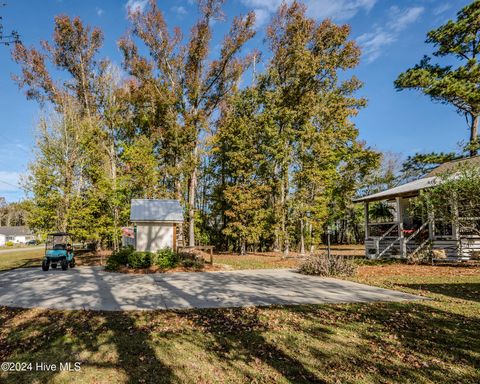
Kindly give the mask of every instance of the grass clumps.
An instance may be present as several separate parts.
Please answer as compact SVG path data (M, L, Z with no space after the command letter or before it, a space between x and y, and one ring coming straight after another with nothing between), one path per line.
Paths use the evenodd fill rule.
M347 258L343 256L320 254L313 254L308 256L300 262L298 269L300 273L308 275L315 275L328 277L345 276L351 276L355 275L357 267L351 258Z

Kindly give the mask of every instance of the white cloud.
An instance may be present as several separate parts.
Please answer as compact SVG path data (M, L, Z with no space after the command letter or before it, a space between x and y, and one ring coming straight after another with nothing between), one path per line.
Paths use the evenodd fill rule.
M256 8L258 9L254 9L255 15L255 26L258 28L262 26L267 23L270 17L270 12L267 10L260 8Z
M433 9L433 13L436 17L437 16L447 11L452 8L452 5L448 3L443 3L445 4L440 5L437 7Z
M370 11L378 0L338 0L334 1L330 0L311 0L306 2L308 9L310 15L318 19L329 18L340 20L347 20L355 16L360 11Z
M379 28L374 32L366 33L358 37L357 41L362 48L362 52L365 57L367 62L370 63L374 61L380 57L384 47L389 45L396 41L396 36L390 32L388 32L380 28Z
M319 20L326 18L331 18L339 20L346 20L355 16L358 12L363 10L367 12L376 4L377 0L305 0L304 3L306 4L309 16ZM244 5L250 8L253 8L257 16L257 26L261 25L266 23L270 17L278 8L282 4L282 0L241 0ZM286 2L290 4L291 0L288 0Z
M102 8L96 7L96 12L98 16L102 16L104 14L104 10Z
M128 0L125 6L125 7L128 13L129 11L133 12L143 12L148 3L148 0Z
M170 10L180 16L182 16L187 14L187 11L185 7L181 6L172 6Z
M20 178L20 174L16 172L0 171L0 193L4 192L8 192L19 191L20 189L19 182Z
M424 11L424 7L416 7L408 8L402 11L395 6L391 8L392 14L392 20L391 29L397 32L400 32L419 19L421 15Z
M415 7L407 8L402 10L396 6L392 6L390 9L390 15L385 25L381 27L377 26L373 32L366 33L358 37L357 41L362 48L363 55L367 63L371 63L380 57L386 47L397 41L399 34L412 24L418 21L424 11L424 7Z

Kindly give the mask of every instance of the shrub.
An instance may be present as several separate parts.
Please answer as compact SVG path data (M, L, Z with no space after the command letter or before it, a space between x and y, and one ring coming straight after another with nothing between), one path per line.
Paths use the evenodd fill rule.
M355 274L356 270L356 266L351 258L346 258L342 256L328 256L324 254L314 254L306 257L300 264L298 270L300 273L309 275L330 276L350 276Z
M151 266L152 264L152 253L150 252L132 252L128 257L128 265L132 268L147 268Z
M171 248L167 247L157 251L157 254L155 255L154 262L156 265L163 269L172 268L176 266L178 262L178 258L176 253L171 249Z
M107 260L105 269L111 271L117 271L121 266L111 255Z
M184 252L179 255L180 259L180 265L185 268L201 269L203 268L205 263L203 257L193 254L195 253Z
M122 266L126 266L128 263L128 258L134 251L133 247L129 246L130 247L122 248L108 257L106 267L107 270L117 270Z
M4 244L9 247L10 247L14 245L15 244L11 241L8 241Z
M122 248L116 252L110 257L112 257L121 265L127 265L128 261L128 257L134 252L134 248L131 246L127 246L129 247Z

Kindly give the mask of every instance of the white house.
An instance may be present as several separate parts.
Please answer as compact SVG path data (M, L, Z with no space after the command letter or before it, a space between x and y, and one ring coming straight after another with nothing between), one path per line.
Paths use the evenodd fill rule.
M472 209L468 207L468 202L452 202L451 211L455 212L456 220L451 221L436 217L433 210L429 212L417 212L413 209L415 200L423 190L434 187L442 182L441 175L458 172L461 168L472 166L480 168L480 156L454 160L439 166L420 179L376 193L356 199L355 202L364 202L365 220L365 242L366 256L370 258L407 258L429 248L438 252L451 259L464 260L477 257L480 252L480 219L477 214L472 214ZM384 201L391 210L390 214L383 218L371 220L370 204L377 204Z
M26 226L0 226L0 246L4 245L8 242L12 242L16 244L21 243L25 243L28 241L35 239L33 232L29 230Z
M177 224L183 223L183 211L179 201L175 200L143 199L132 199L131 206L130 220L134 225L135 249L138 251L148 251L155 252L160 249L168 247L176 251L177 245Z

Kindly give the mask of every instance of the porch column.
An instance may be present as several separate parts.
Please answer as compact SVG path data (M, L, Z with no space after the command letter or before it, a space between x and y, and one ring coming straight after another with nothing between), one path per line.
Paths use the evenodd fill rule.
M401 204L401 197L396 197L396 209L397 217L398 231L399 239L400 251L401 257L406 257L407 255L403 229L403 214Z
M435 233L435 229L434 214L432 210L429 210L428 214L428 218L429 224L428 223L429 235L429 240L433 241L434 239Z
M457 246L457 256L462 256L463 254L462 243L460 239L459 219L458 204L457 196L458 195L454 194L452 204L453 215L452 228L452 235L454 240L456 240Z
M364 203L364 207L365 225L365 240L369 238L369 205L368 201L365 201Z
M459 216L458 208L458 204L456 196L455 196L453 201L452 204L453 214L454 218L452 222L452 233L453 237L455 240L459 240L460 236L459 235L459 228L458 224Z

